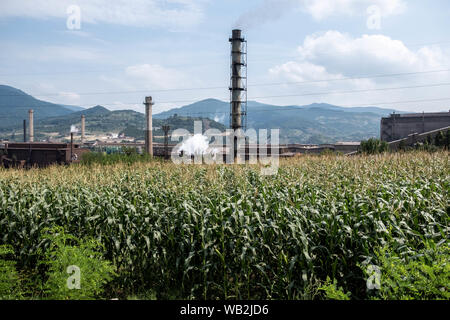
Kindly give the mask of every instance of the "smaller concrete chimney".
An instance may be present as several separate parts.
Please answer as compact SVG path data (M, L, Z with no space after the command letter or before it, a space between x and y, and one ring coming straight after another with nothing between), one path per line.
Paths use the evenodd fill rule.
M31 108L29 111L29 142L34 142L34 112Z
M84 143L85 141L85 115L82 115L81 118L81 143Z
M151 96L149 96L145 98L145 102L144 103L146 110L146 120L145 141L145 150L148 155L153 156L153 152L152 133L152 107L154 104Z

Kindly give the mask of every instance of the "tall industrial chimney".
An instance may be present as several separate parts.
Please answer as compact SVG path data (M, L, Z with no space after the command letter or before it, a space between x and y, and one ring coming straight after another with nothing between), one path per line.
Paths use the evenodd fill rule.
M34 116L33 114L34 112L31 108L29 111L29 142L34 142Z
M84 143L85 139L85 115L82 115L81 118L81 143Z
M230 101L231 107L231 128L235 130L245 127L245 122L243 118L246 114L246 92L247 88L246 83L247 76L246 71L246 42L242 35L242 31L237 29L232 31L232 36L229 40L231 43L231 87L230 85L231 97Z
M145 150L148 155L153 156L153 152L152 133L152 107L154 104L152 101L152 97L150 96L145 98L145 102L144 103L146 111L146 120L145 141Z
M231 43L231 66L230 91L230 114L231 118L230 125L236 135L236 130L242 129L246 130L247 100L247 65L246 60L247 48L246 41L242 36L242 31L238 29L232 30L232 36L229 40ZM237 137L235 134L234 139L234 158L237 159Z

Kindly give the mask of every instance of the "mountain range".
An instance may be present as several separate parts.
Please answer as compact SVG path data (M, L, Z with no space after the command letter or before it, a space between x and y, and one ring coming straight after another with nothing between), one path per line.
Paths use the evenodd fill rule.
M36 99L20 90L9 86L0 85L0 116L3 120L0 124L0 138L21 141L23 137L23 119L28 120L28 109L34 109L34 118L35 140L43 140L49 137L56 140L67 137L72 126L81 128L81 114L86 116L86 134L103 135L107 133L121 134L138 139L144 139L145 119L144 114L131 110L125 110L111 111L102 106L97 106L86 109L81 107L55 104ZM196 117L168 117L168 119L153 119L155 141L161 140L163 133L161 126L165 124L171 126L171 131L180 128L184 128L192 132L194 128L194 121L201 121L205 129L214 128L223 131L227 128L219 123L206 118Z
M363 107L347 108L321 103L317 103L305 106L278 106L249 101L247 111L247 128L262 129L280 129L280 143L303 143L307 144L332 143L340 141L358 141L379 136L381 118L397 111L393 109L386 109L375 107ZM0 138L20 137L23 119L28 119L28 109L34 109L35 123L35 136L40 140L51 134L55 138L66 136L72 125L80 127L80 118L83 113L86 117L86 133L123 133L138 139L142 138L145 125L144 114L131 110L111 111L101 106L85 109L80 107L55 104L37 99L16 88L0 85L0 116L2 120L0 124ZM226 102L214 99L207 99L198 102L154 115L153 125L158 128L163 124L169 124L172 129L185 128L192 132L194 120L202 120L205 128L216 128L222 130L229 126L230 104ZM162 135L162 132L155 132L155 136Z
M4 85L0 85L0 119L2 119L1 128L10 127L14 127L22 124L23 119L28 119L28 110L31 109L35 110L34 117L36 120L46 118L52 116L63 116L78 111L83 110L83 108L75 106L70 106L51 103L37 99L16 88Z
M95 106L95 107L76 112L66 115L42 119L35 124L35 132L42 138L51 135L55 138L60 138L68 134L72 125L79 129L81 126L81 115L85 115L85 126L87 135L102 135L109 133L123 134L128 137L132 137L139 140L144 139L144 132L146 123L144 114L131 110L125 110L111 111L101 106ZM194 121L202 121L203 128L207 129L212 128L224 131L227 127L217 122L206 118L192 117L172 116L165 119L153 119L153 124L155 141L160 141L164 134L161 127L164 125L169 125L172 131L183 127L193 133L194 127Z
M317 103L305 106L274 106L253 101L249 101L247 107L247 128L262 129L280 129L280 142L285 143L309 143L313 144L330 143L341 141L358 141L379 136L381 117L386 116L394 112L400 113L393 109L386 109L375 107L361 107L347 108L321 103ZM229 122L230 107L229 103L213 99L208 99L155 115L154 117L162 119L175 114L187 116L200 116L209 118L228 126Z

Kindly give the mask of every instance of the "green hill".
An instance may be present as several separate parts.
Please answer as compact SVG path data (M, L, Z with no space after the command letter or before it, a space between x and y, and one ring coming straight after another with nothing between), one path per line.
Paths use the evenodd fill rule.
M145 121L145 114L130 110L111 111L101 106L97 106L92 108L62 116L45 118L35 121L35 136L37 140L45 139L50 136L56 140L70 135L71 125L81 129L81 115L85 115L86 119L85 125L87 135L103 135L109 133L122 134L137 139L144 139ZM171 131L176 129L183 128L193 132L194 126L194 121L202 121L204 129L214 128L222 131L227 128L223 125L210 119L195 117L172 116L167 119L154 119L153 122L155 141L162 141L161 137L164 135L161 127L166 124L171 127ZM3 137L11 140L23 140L22 127L17 126L12 130L16 133L11 135L11 130L3 130Z
M340 141L357 141L379 136L380 128L380 121L382 116L387 116L396 110L371 107L345 108L326 104L313 104L305 106L277 106L248 101L248 118L247 127L257 129L280 129L280 138L282 143L332 143ZM229 103L213 99L209 99L155 115L156 118L164 118L174 114L181 115L191 115L207 117L228 125L230 109Z
M397 110L372 107L365 107L347 108L326 104L313 104L305 106L278 106L249 101L247 127L257 129L280 129L280 137L281 143L332 143L340 141L357 141L379 136L381 118ZM8 138L18 140L22 139L22 121L28 117L28 110L32 107L35 111L35 135L37 139L42 139L51 134L55 138L69 135L71 124L80 127L81 114L86 114L86 132L102 134L109 133L121 133L139 139L143 138L143 132L145 125L144 114L128 110L112 111L100 106L81 110L77 107L54 104L39 100L17 89L6 86L0 86L0 119L0 138ZM229 125L230 106L228 102L212 99L207 99L185 106L154 115L153 122L154 127L161 127L164 123L164 118L173 129L180 128L186 128L192 132L194 120L202 120L206 129L211 127L223 130ZM154 136L163 135L160 129Z

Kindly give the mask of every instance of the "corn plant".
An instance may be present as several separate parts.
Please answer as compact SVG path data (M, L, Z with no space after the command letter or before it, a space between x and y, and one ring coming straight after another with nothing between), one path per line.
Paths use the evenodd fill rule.
M159 299L179 298L200 299L310 299L328 277L353 298L367 298L366 276L359 265L378 262L376 252L387 244L397 255L407 255L416 251L425 240L448 242L449 222L449 175L448 152L415 153L346 157L337 156L305 157L281 161L278 176L261 176L258 165L220 166L176 165L162 162L97 164L29 170L0 170L0 243L14 246L19 268L34 268L38 259L36 252L48 250L48 241L43 240L43 229L56 225L78 238L94 238L105 247L105 258L116 266L118 276L117 285L130 294L149 291L156 293Z

